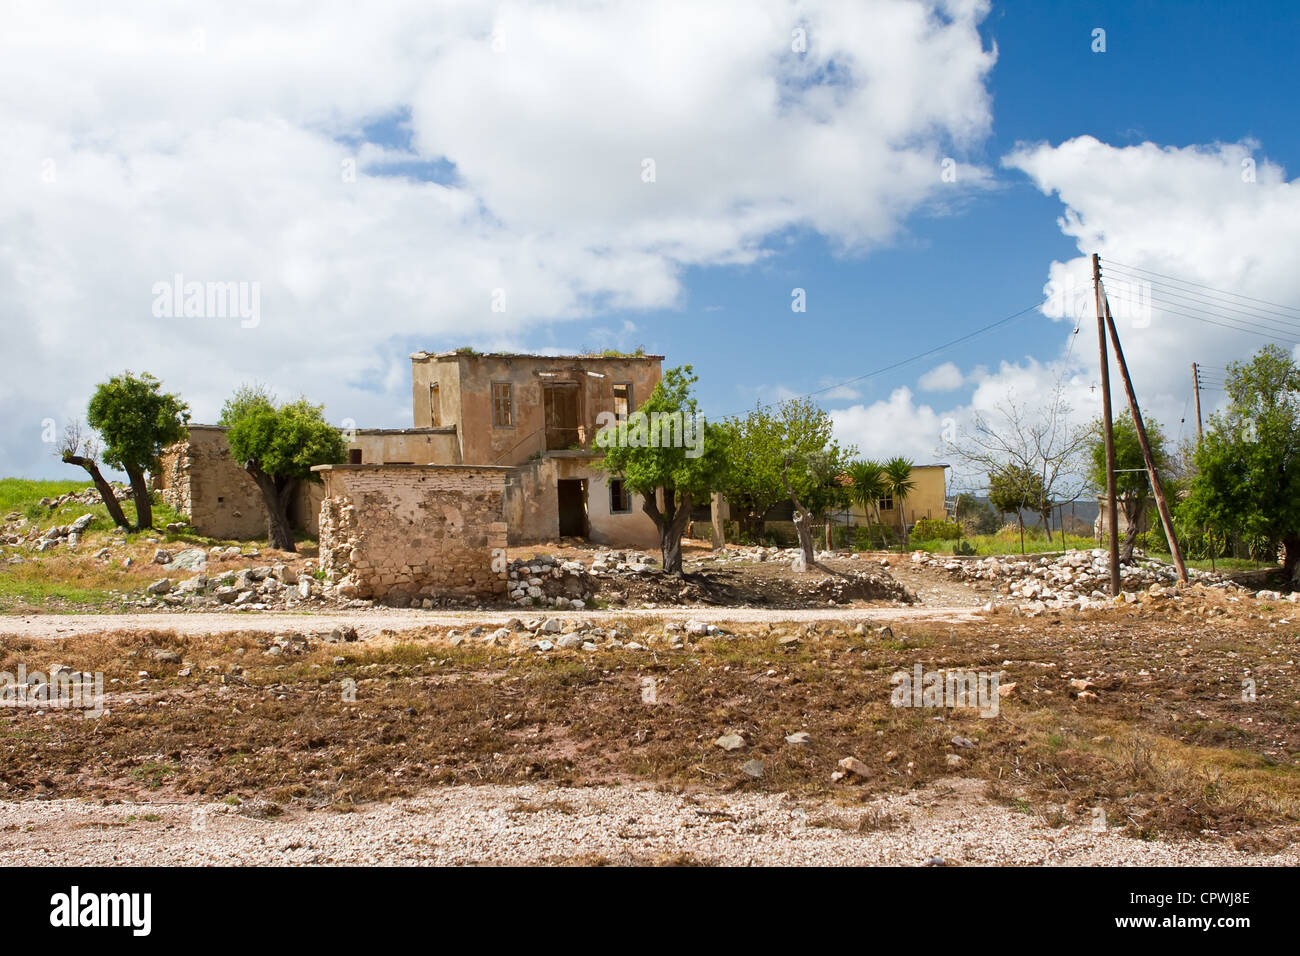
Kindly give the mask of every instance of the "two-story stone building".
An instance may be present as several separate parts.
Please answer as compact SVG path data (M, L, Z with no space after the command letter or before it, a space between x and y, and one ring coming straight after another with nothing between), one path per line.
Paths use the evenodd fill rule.
M612 546L655 547L658 537L639 500L597 467L600 453L592 446L600 413L624 417L648 397L660 379L663 356L614 354L548 356L461 351L412 353L412 429L348 429L348 464L320 469L323 483L307 485L292 508L295 522L310 533L318 533L322 501L331 492L331 472L364 465L372 488L376 480L415 481L419 469L394 468L375 476L374 466L470 466L505 469L502 507L509 543L518 544L573 536ZM265 532L266 514L253 482L230 457L222 428L192 425L189 440L169 449L156 483L169 503L187 514L196 530L215 537L254 537Z

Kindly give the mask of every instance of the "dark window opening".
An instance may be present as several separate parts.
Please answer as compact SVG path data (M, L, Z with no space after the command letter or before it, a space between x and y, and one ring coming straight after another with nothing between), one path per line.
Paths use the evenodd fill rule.
M357 465L362 463L362 449L349 449L349 464Z
M609 482L610 502L610 514L617 514L629 513L631 509L631 498L623 481L618 479L614 479Z

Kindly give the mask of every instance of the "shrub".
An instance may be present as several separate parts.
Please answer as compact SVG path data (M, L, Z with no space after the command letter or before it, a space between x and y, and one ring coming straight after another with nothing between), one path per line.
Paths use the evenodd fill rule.
M917 521L912 532L914 537L924 540L956 540L963 536L963 528L959 522L936 519L924 518Z

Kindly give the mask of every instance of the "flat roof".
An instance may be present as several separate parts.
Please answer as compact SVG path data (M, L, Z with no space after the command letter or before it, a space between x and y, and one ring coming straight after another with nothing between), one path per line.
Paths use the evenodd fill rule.
M453 434L457 431L454 425L447 426L402 428L361 428L345 429L341 426L333 426L341 431L350 430L358 434L374 435L403 434ZM229 431L228 426L205 424L195 424L191 423L186 426L188 430L213 431Z
M499 360L522 359L545 361L578 361L593 362L626 361L663 361L666 356L657 354L627 354L605 355L597 353L589 354L553 354L502 352L475 352L452 350L451 351L435 352L420 351L411 353L409 357L413 360L464 358L471 359L488 359Z

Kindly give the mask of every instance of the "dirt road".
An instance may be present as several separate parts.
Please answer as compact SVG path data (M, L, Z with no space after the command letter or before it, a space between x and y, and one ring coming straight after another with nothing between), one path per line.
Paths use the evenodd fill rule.
M273 632L329 630L344 625L354 626L363 637L385 630L402 631L428 626L472 625L506 621L511 618L555 617L593 622L637 620L698 620L710 623L797 622L823 621L864 622L917 620L951 622L978 620L978 607L883 606L858 608L792 609L670 607L650 609L622 609L615 611L549 611L545 609L464 611L410 610L381 608L324 613L255 612L206 613L202 612L0 616L0 637L59 638L103 632L153 629L196 635L209 635L248 631Z

